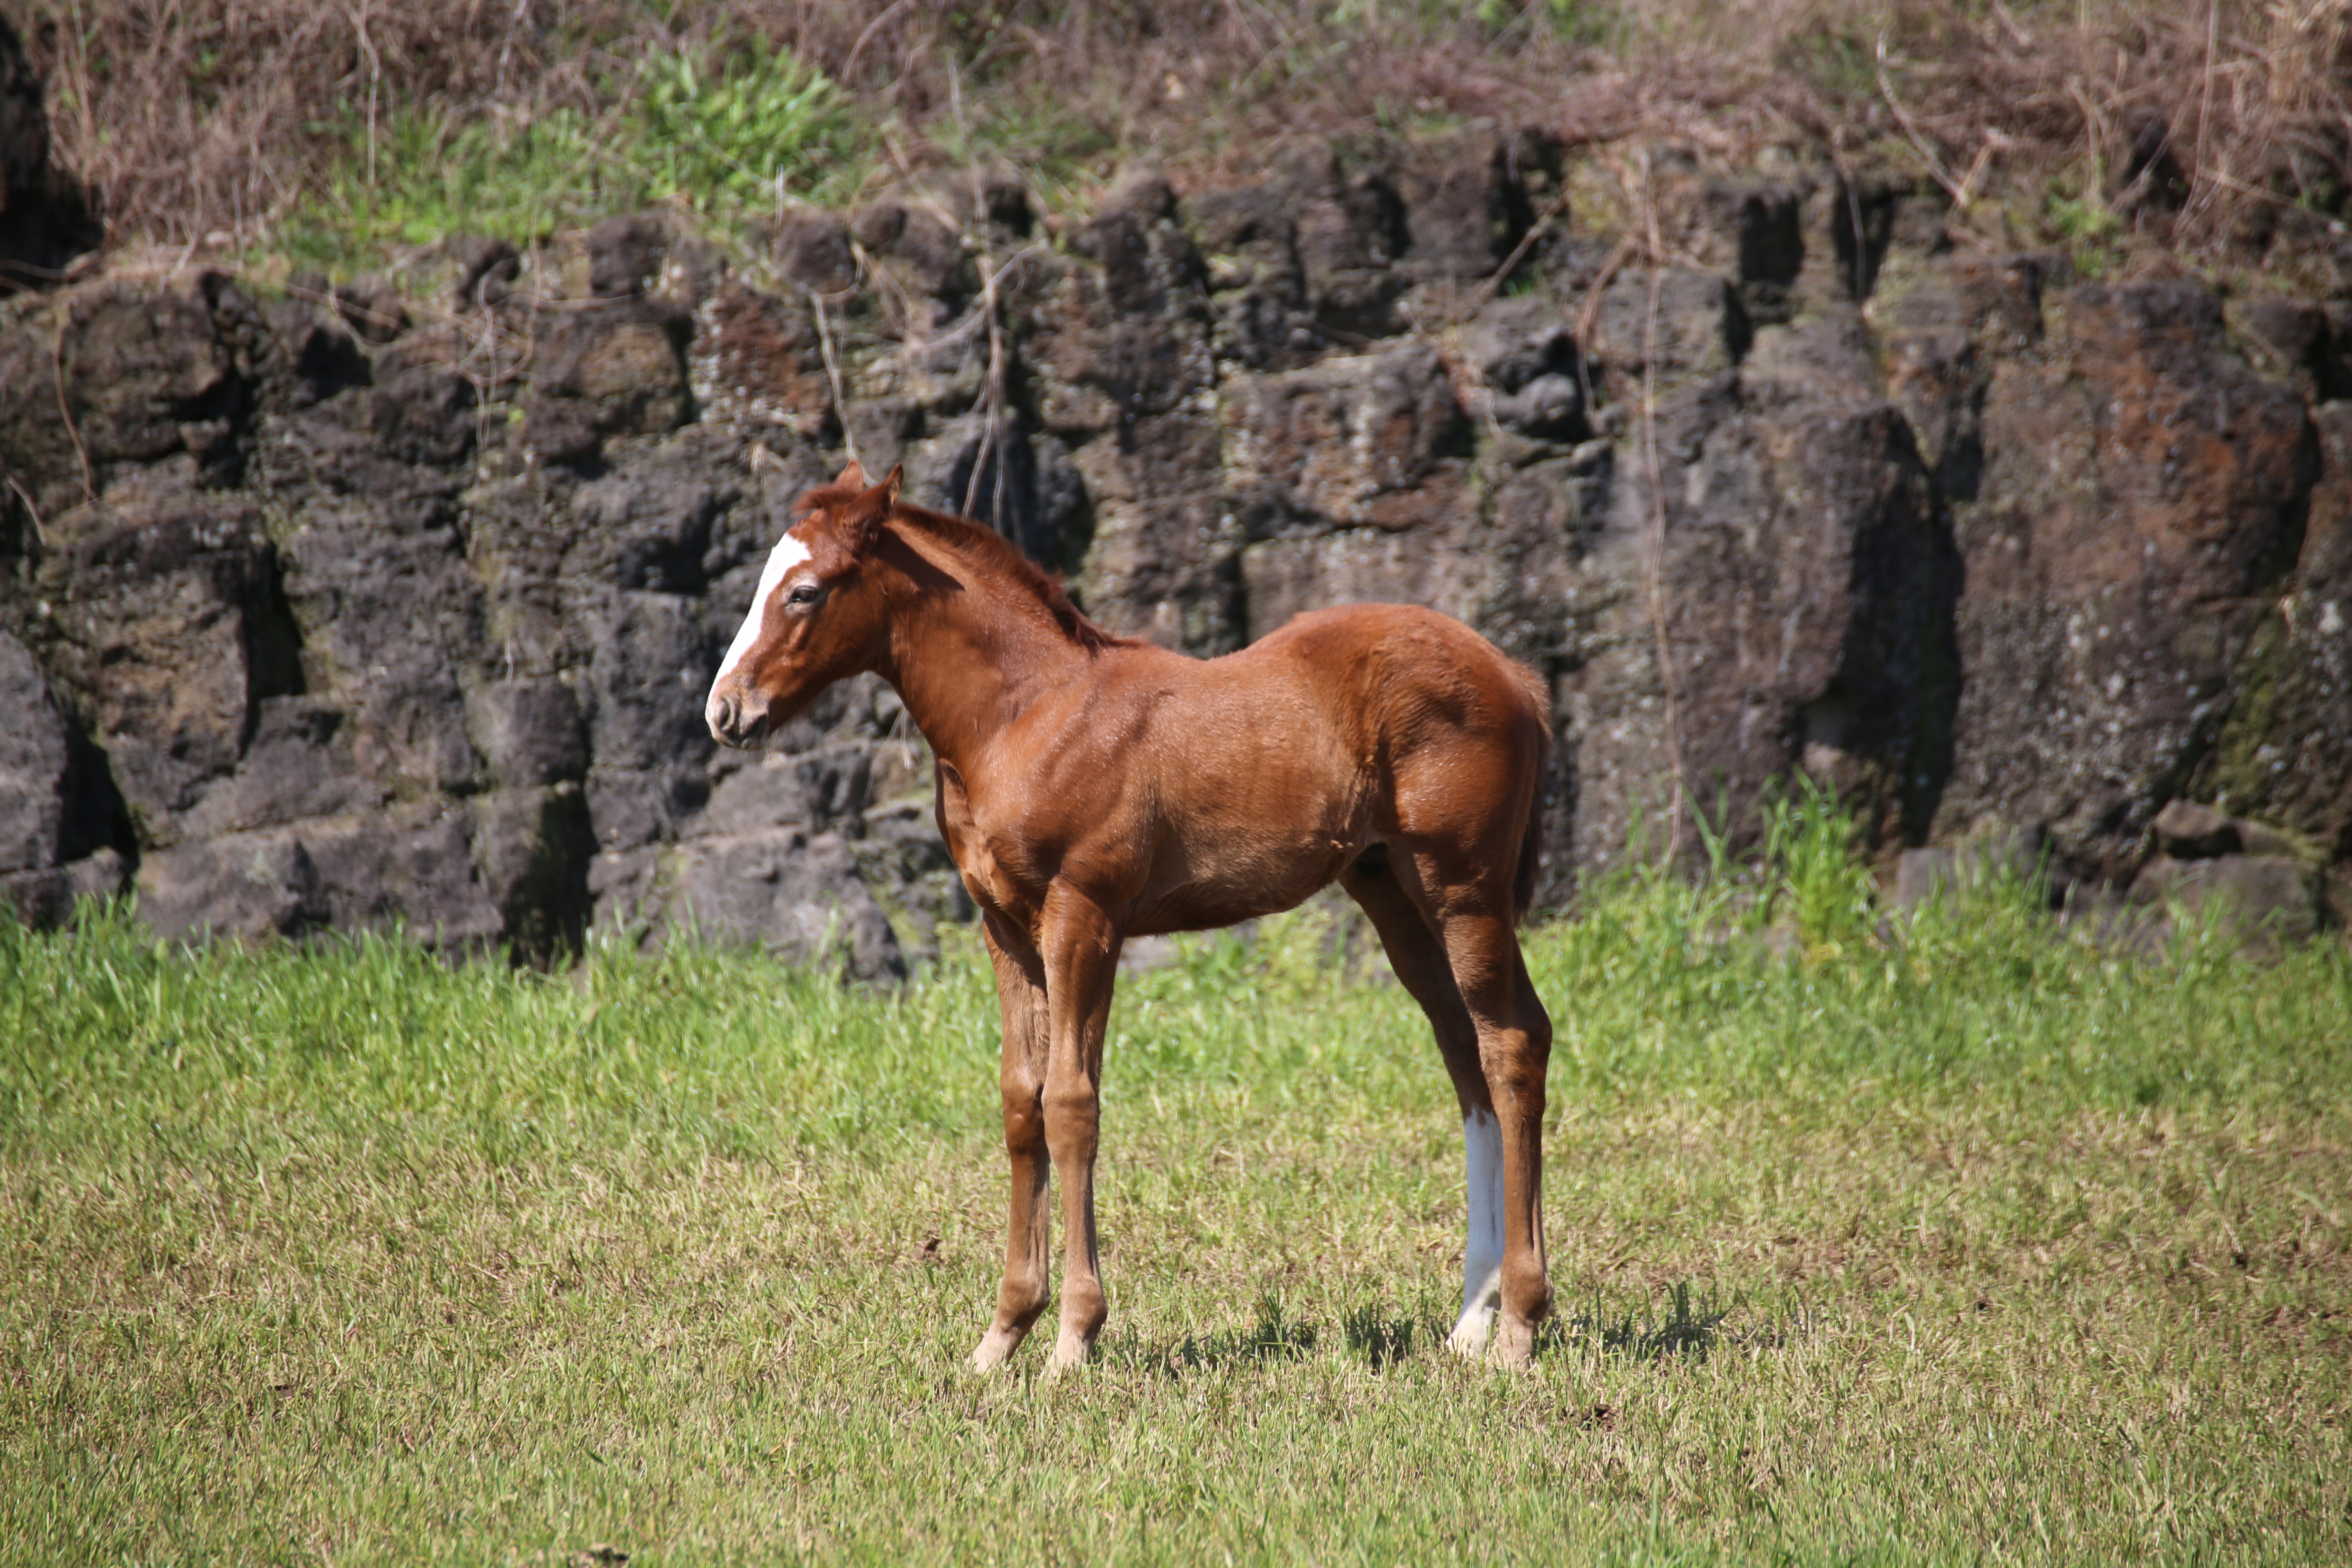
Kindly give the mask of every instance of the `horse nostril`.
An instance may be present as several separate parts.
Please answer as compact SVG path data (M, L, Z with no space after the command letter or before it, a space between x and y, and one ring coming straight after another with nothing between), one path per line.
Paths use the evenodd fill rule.
M744 748L752 745L766 733L768 716L767 701L756 691L730 682L730 689L723 693L714 693L706 703L706 720L714 739L730 747Z

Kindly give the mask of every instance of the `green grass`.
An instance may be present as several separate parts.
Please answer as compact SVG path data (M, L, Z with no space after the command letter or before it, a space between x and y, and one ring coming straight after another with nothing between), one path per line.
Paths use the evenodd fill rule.
M484 234L526 247L602 216L667 201L682 203L724 231L793 201L840 202L864 172L865 147L834 83L789 52L751 43L709 61L686 51L656 55L625 80L606 84L610 107L597 118L561 107L530 119L457 118L434 108L400 107L372 127L352 111L332 129L341 144L316 197L303 205L272 241L290 259L347 271L378 258L388 246L423 244L455 232Z
M2117 245L2123 235L2123 224L2103 195L2105 174L2102 161L2094 156L2080 175L2071 173L2051 182L2043 191L2044 228L2067 254L2079 274L2095 280L2113 269L2119 258Z
M1785 852L1777 893L1820 922L1787 962L1746 933L1784 900L1627 882L1528 942L1557 1023L1547 1205L1560 1323L1524 1376L1445 1352L1463 1232L1458 1126L1425 1028L1397 991L1327 962L1328 919L1274 921L1255 945L1213 939L1121 985L1109 1054L1102 1223L1114 1317L1095 1366L1049 1382L1041 1343L990 1381L962 1368L992 1303L1003 1201L994 1116L995 1005L969 945L895 994L856 993L742 953L599 952L558 975L438 963L378 941L311 951L162 950L111 916L70 937L0 933L0 1553L22 1562L559 1562L605 1542L638 1563L751 1561L2308 1562L2352 1556L2352 956L2332 940L2259 968L2190 941L2158 964L2105 956L2055 932L2011 889L1936 909L1878 940Z

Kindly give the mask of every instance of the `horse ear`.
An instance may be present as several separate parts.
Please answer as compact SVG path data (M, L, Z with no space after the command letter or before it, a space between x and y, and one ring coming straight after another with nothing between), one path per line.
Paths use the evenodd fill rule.
M902 481L902 466L896 466L879 485L866 489L849 504L845 521L854 553L863 554L873 544L898 501Z
M835 482L835 488L845 489L862 491L867 488L868 481L861 464L853 458Z

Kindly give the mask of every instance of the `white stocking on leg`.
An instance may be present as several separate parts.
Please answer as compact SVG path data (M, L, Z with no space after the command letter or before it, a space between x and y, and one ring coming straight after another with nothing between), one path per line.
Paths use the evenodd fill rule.
M1486 1351L1500 1300L1501 1273L1505 1249L1504 1219L1505 1187L1499 1125L1492 1111L1478 1108L1465 1116L1464 1125L1468 1213L1463 1309L1447 1343L1457 1352L1475 1355Z

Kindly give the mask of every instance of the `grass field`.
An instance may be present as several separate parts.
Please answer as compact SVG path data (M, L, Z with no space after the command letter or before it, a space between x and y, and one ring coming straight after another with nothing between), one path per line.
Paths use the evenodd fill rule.
M0 1551L8 1562L1058 1562L2317 1561L2352 1557L2352 961L2337 940L2257 968L2191 942L2156 963L2104 955L2060 935L2012 895L1983 894L1887 931L1822 924L1791 959L1718 937L1707 891L1629 884L1528 942L1557 1021L1548 1211L1561 1315L1531 1374L1505 1374L1446 1353L1464 1226L1458 1125L1424 1026L1397 989L1336 969L1316 916L1272 923L1255 944L1207 939L1121 987L1109 1058L1102 1222L1114 1316L1097 1364L1053 1382L1034 1342L1007 1376L964 1370L991 1304L1002 1227L992 994L969 946L894 994L858 994L741 953L595 954L557 975L439 963L385 942L312 951L161 951L110 917L68 939L0 929Z

